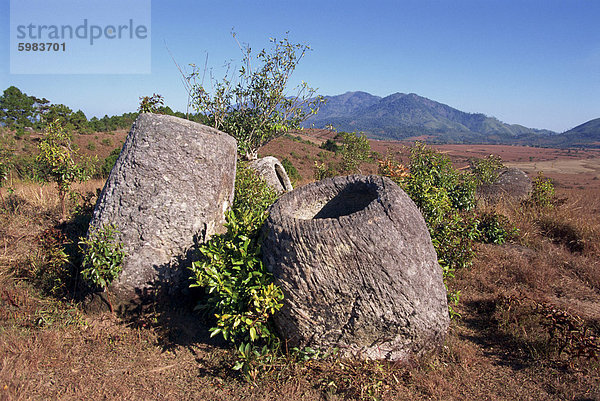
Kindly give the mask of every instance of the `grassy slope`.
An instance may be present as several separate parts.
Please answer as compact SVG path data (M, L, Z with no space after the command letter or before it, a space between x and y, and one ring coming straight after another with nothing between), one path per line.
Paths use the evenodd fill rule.
M519 240L504 246L482 245L473 267L459 272L450 287L463 291L458 309L463 318L453 322L446 345L438 355L411 367L379 363L313 361L297 364L282 362L250 385L229 369L234 360L230 351L221 343L209 340L201 319L192 313L190 304L182 304L175 308L145 306L138 313L118 318L110 315L87 315L71 302L46 295L40 289L44 279L41 233L57 224L57 200L53 187L13 182L14 193L0 216L0 399L169 399L261 400L265 399L314 400L369 399L491 399L600 399L600 368L597 361L558 352L548 338L542 304L546 303L584 319L588 328L598 333L600 322L600 195L596 189L574 192L563 190L564 203L552 212L525 210L509 205L500 208L520 229ZM301 171L303 182L310 181L314 160L332 161L334 156L319 156L320 148L290 139L282 139L263 148L263 153L287 158ZM92 192L103 183L97 180L78 189L82 192ZM72 222L60 229L76 231L77 223ZM369 172L375 165L362 167Z

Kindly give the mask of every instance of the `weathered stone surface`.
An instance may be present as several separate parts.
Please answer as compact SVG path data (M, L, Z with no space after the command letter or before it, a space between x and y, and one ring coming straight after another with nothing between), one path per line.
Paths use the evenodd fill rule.
M277 158L270 156L268 156L249 163L249 167L253 169L266 181L268 185L279 193L291 191L293 187L285 169Z
M197 238L201 242L214 233L221 231L224 220L224 211L232 204L236 162L236 140L226 134L206 126L175 117L145 113L139 116L127 137L120 155L108 178L94 211L90 229L109 223L115 223L121 232L120 238L127 253L120 278L110 287L121 303L135 298L135 294L154 288L158 283L177 289L184 275L181 263Z
M310 346L320 348L339 347L343 355L371 359L408 360L441 345L449 324L446 294L440 266L422 215L409 197L391 180L378 176L348 176L324 180L294 190L282 196L271 208L265 227L266 234L263 246L263 260L285 294L284 305L274 318L279 329L292 346Z
M492 202L496 202L502 199L520 201L527 199L532 189L531 181L524 171L517 168L505 168L500 171L497 180L492 184L486 185L482 185L477 188L477 196L481 199Z

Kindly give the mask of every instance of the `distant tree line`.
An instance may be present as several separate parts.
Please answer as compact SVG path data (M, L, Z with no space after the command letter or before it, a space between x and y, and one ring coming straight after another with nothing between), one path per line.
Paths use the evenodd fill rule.
M22 130L29 127L37 131L46 130L49 124L57 119L61 120L65 129L83 134L87 134L95 132L109 132L121 129L128 129L138 116L139 112L124 113L120 115L110 116L106 115L101 118L93 117L89 120L82 110L75 111L63 104L53 104L47 99L28 95L15 86L11 86L5 90L0 98L0 125L15 130ZM156 109L156 113L171 115L202 123L205 122L205 116L200 114L188 114L173 111L169 106L162 106Z

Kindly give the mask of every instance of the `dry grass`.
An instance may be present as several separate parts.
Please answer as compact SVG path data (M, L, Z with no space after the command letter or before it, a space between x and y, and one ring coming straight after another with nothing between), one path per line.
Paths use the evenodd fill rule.
M600 399L600 367L597 361L560 351L548 336L547 317L537 305L549 305L579 317L594 334L600 320L599 224L600 198L596 192L582 192L569 197L554 209L542 210L507 204L488 208L503 213L521 230L518 241L505 245L481 245L473 267L459 272L450 287L461 291L461 301L457 309L463 317L453 323L445 345L441 352L411 366L402 366L381 362L360 362L332 360L312 360L300 363L283 358L250 384L230 369L236 359L230 349L209 339L207 329L188 303L173 308L148 305L133 315L117 317L110 315L87 315L72 301L46 296L29 273L41 248L40 235L58 223L58 202L53 187L14 182L14 205L0 213L3 251L0 260L0 399L129 399L170 400L193 399L230 400L443 400L570 399L589 400ZM98 180L77 188L84 192L93 192L103 184Z

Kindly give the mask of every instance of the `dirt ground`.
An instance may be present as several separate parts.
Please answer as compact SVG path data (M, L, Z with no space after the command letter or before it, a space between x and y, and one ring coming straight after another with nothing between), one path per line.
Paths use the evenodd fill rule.
M208 336L210 320L193 311L194 298L144 305L127 315L89 314L70 298L50 295L47 288L53 277L45 252L49 228L71 233L79 230L78 211L67 225L58 225L58 203L54 187L14 182L10 196L5 188L1 189L6 202L0 214L0 400L96 399L193 400L558 400L600 400L600 365L594 340L600 333L600 189L596 184L600 154L583 150L574 155L562 150L451 145L441 148L460 164L472 156L494 154L532 174L540 167L561 186L561 200L552 211L531 210L511 203L495 206L520 230L517 238L505 245L478 245L478 254L471 268L458 271L449 289L462 291L456 310L461 316L453 321L445 344L438 354L409 365L331 359L299 361L292 355L280 358L249 379L231 369L235 361L234 351L224 342ZM299 169L304 183L311 180L314 162L331 160L317 146L284 137L266 146L261 152L288 159ZM92 193L104 183L100 179L76 188L82 193ZM373 149L385 155L385 144L375 143ZM362 167L368 172L376 168L374 164Z

